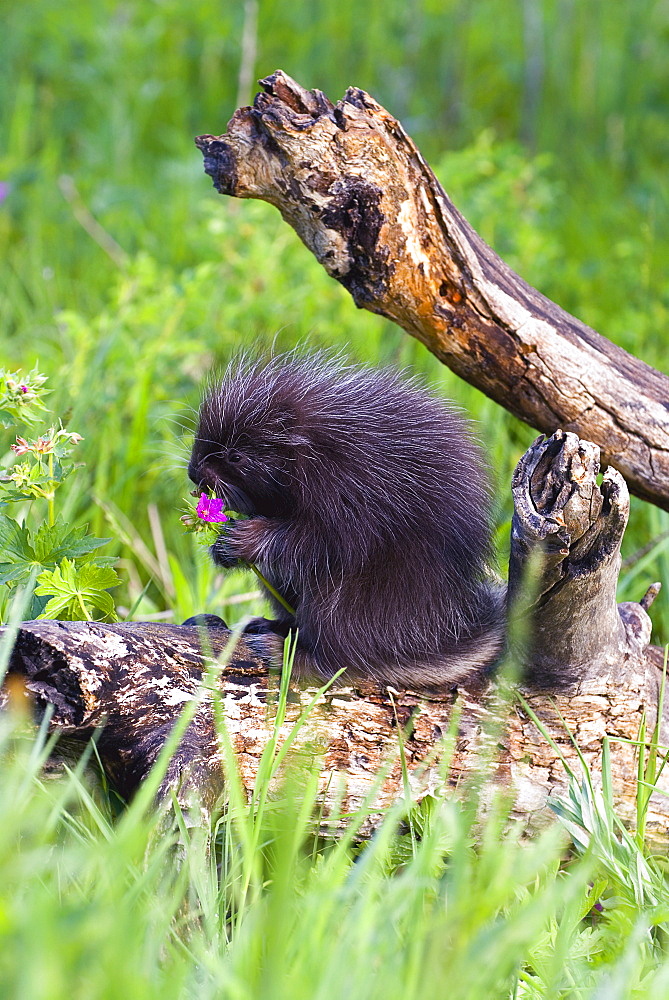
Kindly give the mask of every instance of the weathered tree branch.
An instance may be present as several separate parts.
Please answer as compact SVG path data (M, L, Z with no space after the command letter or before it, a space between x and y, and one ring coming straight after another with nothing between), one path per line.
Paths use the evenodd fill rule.
M397 120L363 91L351 87L335 106L319 90L307 91L280 71L261 82L265 92L257 94L253 106L236 110L224 136L201 136L195 141L204 154L206 170L221 193L273 203L325 268L350 291L357 305L389 317L419 339L459 375L543 433L569 429L600 446L603 462L620 470L633 493L669 510L669 379L596 333L528 285L488 247L451 203L433 173Z
M517 701L500 699L497 679L477 676L469 684L440 691L392 691L369 684L341 682L320 696L296 742L292 761L321 757L321 792L325 817L342 792L341 812L350 813L370 794L385 764L390 763L375 800L379 810L404 794L397 728L413 721L405 752L413 791L423 795L444 783L440 762L447 748L439 739L449 732L455 706L459 715L448 782L455 788L480 771L482 752L490 753L493 781L511 790L515 813L529 828L546 820L546 799L564 789L566 777L560 753L578 770L579 766L570 731L596 777L601 768L602 737L609 734L616 804L624 818L634 820L636 780L635 748L627 741L636 740L643 712L652 727L661 675L657 654L647 648L651 623L642 605L615 605L615 588L628 501L624 480L612 470L598 487L597 448L560 432L547 441L537 441L522 460L514 478L515 514L511 558L512 593L519 599L528 561L540 559L523 609L531 630L526 675L520 690L559 748L558 754ZM28 622L20 630L11 661L9 693L21 682L41 713L47 704L54 706L51 727L84 740L100 727L99 752L111 779L124 795L131 795L147 774L183 708L199 697L196 710L171 761L162 789L188 805L194 790L208 810L223 789L222 759L213 717L211 688L201 685L207 662L224 652L231 634L224 628L205 629L206 656L202 651L202 635L196 627L134 623L117 624ZM278 681L253 650L253 636L240 640L216 679L243 783L250 796L262 753L272 732ZM293 688L282 733L283 737L318 690L313 687ZM666 834L669 798L653 796L647 829L661 840ZM669 706L665 706L664 729L669 726Z
M598 673L608 674L612 668L641 656L650 639L651 624L645 609L636 603L616 604L616 592L621 561L620 549L629 513L629 495L623 477L610 467L598 487L599 448L573 434L557 431L548 442L540 438L520 460L513 479L514 515L512 525L512 555L509 580L509 602L519 601L530 626L525 639L529 677L544 687L559 687L585 679L590 682ZM540 555L539 578L533 581L532 559ZM530 594L529 607L524 607L523 588Z
M198 139L219 190L245 197L259 197L276 204L332 275L347 286L358 304L391 317L421 339L460 374L539 428L576 427L601 444L606 461L624 471L639 494L669 507L668 380L588 329L530 288L492 253L459 215L398 123L363 92L351 89L335 108L320 92L307 92L279 72L263 83L268 92L233 117L226 137ZM616 605L615 592L629 501L623 476L609 468L598 486L599 448L562 430L532 446L520 463L512 482L515 508L509 577L514 637L519 630L525 671L520 692L554 743L545 738L519 700L504 700L497 677L473 676L467 684L438 691L393 690L345 680L323 693L308 687L292 689L283 737L312 698L316 702L294 745L293 762L319 758L324 822L339 799L337 816L352 812L373 789L378 811L404 794L398 728L412 721L404 749L412 788L423 795L447 781L457 789L490 758L493 781L511 790L515 813L530 827L545 820L547 799L565 788L564 757L578 770L576 743L595 776L602 770L602 737L610 736L614 797L622 817L634 821L636 787L636 741L642 718L653 727L662 663L650 646L648 608L657 584L640 604ZM222 757L213 709L218 690L244 785L250 795L273 725L277 680L254 651L254 637L240 639L222 669L210 667L230 642L227 628L160 625L30 622L20 628L2 698L30 696L39 713L52 704L51 728L82 740L98 729L100 756L119 791L129 796L146 776L185 707L193 712L160 788L189 806L194 791L206 811L224 788ZM651 798L647 830L666 841L669 796ZM669 732L669 699L661 720L663 740ZM440 759L452 750L451 768L445 779ZM454 746L440 742L455 725Z

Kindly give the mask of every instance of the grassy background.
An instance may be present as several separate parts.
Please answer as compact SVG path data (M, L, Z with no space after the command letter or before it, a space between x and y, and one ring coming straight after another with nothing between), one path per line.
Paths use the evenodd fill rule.
M595 0L412 0L244 2L25 0L5 8L0 39L0 180L10 186L0 205L0 358L6 367L40 367L50 378L52 408L86 438L80 449L87 466L64 487L64 514L116 539L106 550L122 558L118 601L128 608L151 581L136 616L175 614L176 621L205 608L232 618L254 606L251 581L240 573L219 579L178 523L190 423L204 372L253 340L343 346L360 360L412 365L478 420L497 484L500 562L508 541L510 471L535 434L443 368L417 343L380 318L358 311L270 207L215 196L191 137L222 130L237 104L250 98L254 80L279 68L336 99L350 83L365 88L403 120L460 209L504 258L541 291L647 362L665 369L669 292L666 166L669 150L669 8L664 0L606 3ZM616 855L615 836L599 829L585 858L563 869L563 845L551 835L528 848L503 833L503 811L480 830L469 812L441 804L420 838L397 834L395 821L360 859L349 842L326 850L309 839L302 799L288 796L270 817L228 813L221 826L221 870L196 835L176 864L142 803L115 825L107 796L96 802L78 778L43 784L35 742L22 738L20 722L1 733L0 933L3 995L14 997L403 997L448 993L453 998L665 996L668 991L664 891L658 869L646 877L642 854ZM655 578L669 583L669 516L634 500L619 599L638 598ZM653 607L657 641L669 641L669 602L664 594Z
M481 793L471 786L462 805L437 796L408 811L405 803L389 813L376 838L363 848L354 839L365 809L348 818L348 834L328 843L314 839L308 819L315 806L317 766L292 775L279 798L263 802L259 791L254 812L239 803L231 786L229 807L210 835L202 826L183 826L178 839L151 806L150 794L137 797L119 819L112 814L108 800L91 797L79 769L63 780L43 778L44 747L24 731L20 719L0 719L0 806L4 818L0 831L0 974L3 996L12 1000L152 1000L233 998L239 1000L419 1000L427 995L463 1000L664 997L669 985L669 967L664 956L668 927L661 875L632 844L616 843L613 815L602 806L600 823L591 824L590 850L565 864L565 835L556 825L527 844L507 828L508 810L500 798L481 809ZM572 799L581 820L593 812L586 784Z
M88 468L72 481L65 512L103 534L129 515L125 546L117 544L129 583L120 604L130 607L150 575L153 581L138 614L174 612L179 619L249 584L243 577L220 583L179 529L177 510L186 485L182 464L188 441L178 425L189 422L203 372L239 346L256 340L345 346L358 359L412 365L477 418L497 482L500 558L503 567L508 534L510 473L534 433L457 379L393 325L355 309L344 290L329 280L270 206L224 200L213 193L191 139L197 133L222 131L238 100L251 97L255 79L281 66L307 86L318 86L336 99L348 84L361 85L399 116L434 165L451 196L494 248L532 284L621 345L662 369L669 303L667 252L669 221L665 179L669 142L667 110L669 13L666 4L644 0L614 6L565 0L503 0L342 3L218 3L208 0L127 3L28 2L10 7L0 45L0 178L11 186L0 208L2 295L0 302L0 355L8 366L40 365L51 378L53 408L87 439L80 450ZM666 579L668 515L635 502L624 554L631 560L622 577L620 599L639 598L652 579ZM661 595L654 612L658 641L669 638L669 602ZM161 563L157 566L141 548L137 535ZM634 554L650 544L652 550L636 563ZM149 504L157 507L150 529Z

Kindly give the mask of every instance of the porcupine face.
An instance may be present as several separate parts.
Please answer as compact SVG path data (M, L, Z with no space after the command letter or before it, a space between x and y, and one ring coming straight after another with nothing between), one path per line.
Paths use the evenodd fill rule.
M291 510L293 502L290 488L294 451L288 442L281 414L265 411L263 422L244 420L243 407L232 413L232 400L226 400L223 385L211 391L202 403L198 430L194 443L188 470L189 477L200 490L213 490L217 496L224 499L229 509L251 516L281 517Z

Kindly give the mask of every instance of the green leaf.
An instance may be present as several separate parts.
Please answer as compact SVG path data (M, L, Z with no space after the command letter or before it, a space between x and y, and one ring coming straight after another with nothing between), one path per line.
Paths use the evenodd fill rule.
M33 593L32 600L28 612L27 618L30 620L35 620L40 617L48 602L47 598L43 596L38 596Z
M13 426L17 422L15 416L8 410L4 409L0 409L0 425L4 428L8 428Z
M71 530L59 517L53 525L44 522L39 527L32 541L36 557L41 564L45 565L49 562L57 563L61 560L51 558L53 554L59 551L67 537L78 534L79 529ZM68 554L63 552L62 559Z
M16 583L28 578L31 570L35 564L27 562L15 563L4 562L0 564L0 585L11 582Z
M118 556L92 556L89 554L81 557L81 564L90 563L96 566L103 567L108 566L113 567L118 563Z
M106 589L121 583L119 578L112 568L86 563L78 568L71 560L64 558L55 570L46 570L39 575L35 594L49 596L49 600L40 618L67 620L117 620L113 601Z
M22 502L29 500L34 500L35 498L33 494L25 491L10 489L6 489L2 497L2 502L3 506L7 503ZM3 486L0 483L0 488Z
M53 526L42 524L38 530L33 540L36 558L42 565L57 564L64 558L75 559L106 544L110 539L106 538L102 539L86 535L88 524L75 528L70 528L59 519Z
M39 562L31 545L29 529L20 525L13 519L4 514L0 514L0 555L7 561L19 563L29 563Z

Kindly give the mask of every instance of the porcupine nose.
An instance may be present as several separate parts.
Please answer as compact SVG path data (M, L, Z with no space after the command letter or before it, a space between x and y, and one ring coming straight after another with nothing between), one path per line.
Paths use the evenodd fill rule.
M197 487L201 491L212 490L216 488L217 478L212 470L205 461L196 464L191 461L188 467L188 475L190 479Z

